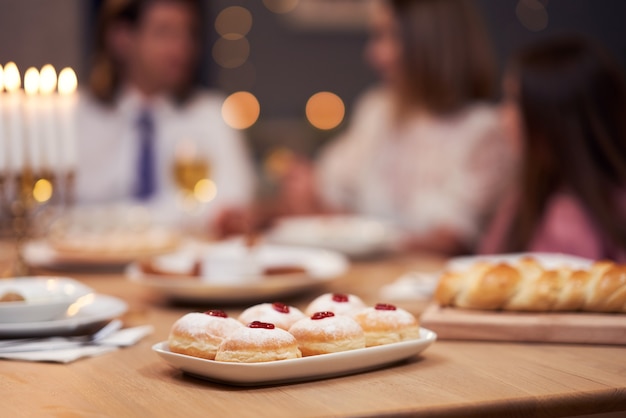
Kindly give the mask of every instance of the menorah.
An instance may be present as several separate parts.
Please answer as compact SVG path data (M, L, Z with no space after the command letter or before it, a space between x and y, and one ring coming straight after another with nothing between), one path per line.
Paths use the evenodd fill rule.
M58 76L53 66L47 65L38 70L30 67L24 74L24 85L22 90L21 76L16 64L11 62L0 68L0 222L0 230L14 238L18 256L11 274L18 276L27 274L28 268L22 257L23 244L33 232L35 213L51 213L39 209L68 207L74 203L74 186L76 159L75 113L77 80L74 71L70 68L63 69Z

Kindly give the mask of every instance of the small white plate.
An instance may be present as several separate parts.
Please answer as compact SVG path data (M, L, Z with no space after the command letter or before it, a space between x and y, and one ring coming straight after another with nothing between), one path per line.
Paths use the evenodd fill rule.
M127 304L123 300L110 296L91 293L80 298L66 310L65 315L58 319L36 322L12 323L0 323L0 338L19 337L36 337L55 336L75 334L79 333L83 330L88 330L97 324L109 321L122 315L126 312L128 308Z
M304 216L286 217L279 220L277 224L267 235L268 241L279 244L308 246L322 248L340 252L354 258L368 257L393 250L400 241L400 234L391 224L372 218L348 215L334 215L332 216Z
M51 320L63 315L67 308L79 298L93 292L92 289L77 281L68 278L52 277L18 277L0 280L0 296L10 292L14 292L23 297L24 301L0 302L0 323L22 323Z
M287 265L303 267L306 271L306 275L301 273L271 276L231 277L223 277L216 281L202 277L186 277L185 273L168 275L153 275L145 274L137 262L127 267L127 278L148 290L171 299L190 302L206 302L239 303L271 299L318 288L332 281L346 272L349 265L348 260L341 254L321 249L261 244L254 248L254 261L263 266L273 266ZM166 271L187 271L195 259L214 255L232 256L241 252L241 243L237 241L230 241L197 248L155 258L160 268ZM242 265L248 261L243 257Z
M205 379L222 383L241 386L249 386L286 383L313 380L333 377L357 373L375 369L404 360L416 355L424 350L436 340L436 333L421 327L419 339L343 352L279 361L260 363L233 363L213 361L170 352L166 341L158 343L151 348L167 362L174 367L192 375Z
M587 269L593 264L593 260L575 256L557 253L548 253L527 252L523 253L518 253L491 255L468 256L451 258L446 265L446 269L452 271L464 271L470 268L474 264L481 261L493 263L514 263L523 258L529 257L536 259L543 268L550 269L565 267L577 269Z

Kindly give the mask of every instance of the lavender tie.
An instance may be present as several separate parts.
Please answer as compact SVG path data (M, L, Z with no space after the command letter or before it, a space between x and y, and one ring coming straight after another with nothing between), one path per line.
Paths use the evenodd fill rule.
M139 137L139 147L136 189L134 195L138 200L147 200L153 195L156 189L155 156L154 144L155 132L154 120L152 115L149 110L143 110L137 122Z

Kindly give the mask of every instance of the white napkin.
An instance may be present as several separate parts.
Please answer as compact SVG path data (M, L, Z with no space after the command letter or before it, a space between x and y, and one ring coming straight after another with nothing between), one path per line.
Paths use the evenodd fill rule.
M55 349L43 351L20 352L6 353L1 353L0 358L25 361L44 362L69 363L84 357L93 357L113 351L117 351L118 347L112 346L80 346L82 347L59 349Z
M11 345L11 352L7 348L3 348L0 352L0 358L14 360L43 362L69 363L81 358L92 357L118 350L118 348L132 346L146 336L150 334L154 331L154 327L148 325L120 330L111 335L96 342L86 342L73 341L67 338L57 337L42 340L30 341L25 338L24 343Z

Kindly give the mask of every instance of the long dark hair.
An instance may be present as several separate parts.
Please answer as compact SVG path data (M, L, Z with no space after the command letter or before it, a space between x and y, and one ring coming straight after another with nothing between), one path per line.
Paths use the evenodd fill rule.
M117 25L126 25L130 28L136 28L147 10L156 3L168 2L185 4L191 8L200 21L203 10L200 0L104 0L100 8L97 21L93 59L89 79L89 88L94 97L104 104L113 104L121 84L125 63L113 54L109 46L109 31ZM180 86L180 90L174 93L174 98L181 102L188 98L194 81L190 81L190 85ZM203 36L200 27L199 39Z
M517 251L526 249L550 199L556 192L565 191L576 197L604 236L619 247L626 248L626 221L615 200L616 190L626 188L626 82L618 65L608 53L590 41L577 37L561 37L530 46L519 53L513 61L510 71L512 78L518 81L520 110L524 129L525 147L521 171L521 197L518 215L509 232L508 251Z
M494 91L495 75L493 56L488 38L479 14L470 0L387 0L400 27L400 37L403 49L402 67L405 85L403 100L407 106L417 103L436 114L451 113L474 101L491 99Z

